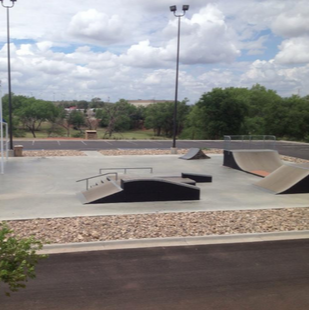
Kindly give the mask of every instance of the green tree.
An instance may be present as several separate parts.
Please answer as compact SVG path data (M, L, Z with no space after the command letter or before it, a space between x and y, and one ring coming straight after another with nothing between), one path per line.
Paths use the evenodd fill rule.
M76 105L78 109L84 109L82 110L88 109L89 105L89 104L90 103L85 100L80 100L82 101L78 101Z
M96 109L95 117L99 120L99 126L102 127L107 127L108 123L108 115L105 111L105 110L101 108L99 109L100 108Z
M268 122L270 112L272 108L281 109L281 105L282 99L274 90L266 89L265 87L258 84L254 84L248 92L247 100L248 108L248 114L245 120L244 132L254 135L276 135L272 128L271 129ZM281 117L279 114L279 120Z
M191 109L191 107L186 103L188 103L188 99L186 97L185 99L177 104L177 128L176 133L178 137L182 132L184 130L187 117ZM174 107L174 102L173 104L173 109Z
M185 128L182 133L181 138L186 139L193 139L191 140L199 139L203 139L205 138L205 134L203 128L204 128L204 124L203 119L201 116L201 108L197 106L199 105L195 105L191 107L189 112L186 118L185 124Z
M76 130L80 130L81 132L81 125L82 127L85 123L85 117L84 113L83 113L79 111L74 110L69 114L68 118L68 122L70 126L71 124Z
M292 140L307 141L309 133L309 101L308 96L302 98L296 95L292 95L291 97L282 99L280 104L273 104L268 106L266 118L266 131L270 132L276 136Z
M128 113L129 104L128 104L126 100L122 99L116 103L110 103L106 102L103 107L104 115L106 115L107 119L107 125L106 130L104 136L105 137L111 138L113 133L116 131L125 130L130 128L130 119Z
M146 107L142 106L139 106L137 107L133 105L130 105L135 108L134 109L130 108L132 109L129 116L131 120L131 129L143 129L144 127L145 115Z
M309 135L309 96L301 97L294 95L288 98L283 98L277 94L274 90L267 89L263 86L256 84L251 89L241 88L214 89L210 92L202 96L198 103L193 106L187 116L185 130L183 130L182 138L200 139L213 138L219 138L225 134L274 135L279 138L292 139L303 141L308 141Z
M153 128L155 135L159 136L163 134L169 137L173 136L174 118L174 102L161 102L159 103L152 104L146 107L145 112L145 127L149 129ZM187 98L182 101L177 103L177 126L176 135L179 135L183 129L185 124L185 120L187 115L190 108L187 104Z
M32 97L33 98L26 98L22 103L18 109L16 109L15 113L26 128L30 130L34 138L36 137L35 133L40 127L43 121L49 120L53 120L58 113L57 107L51 102L42 100L38 100Z
M52 124L51 132L53 131L54 127L55 126L59 126L65 129L67 137L70 137L70 128L71 126L68 120L68 116L69 117L63 106L58 106L56 111L57 111L54 116L51 120Z
M16 111L23 105L24 101L28 99L28 97L19 95L14 95L16 94L12 93L12 113L13 129L13 133L15 136L18 132L18 126L20 121L16 114ZM9 99L8 94L7 94L2 97L3 111L3 116L6 121L10 124L9 115Z
M42 259L47 257L47 255L40 255L36 254L36 251L42 249L43 245L40 241L36 240L32 237L28 238L18 239L12 236L13 231L9 229L7 225L0 223L0 281L6 283L10 291L14 292L26 287L25 283L30 279L35 278L35 265ZM9 296L9 292L5 292Z
M200 121L204 135L204 138L214 139L218 139L228 134L237 135L241 133L241 129L247 112L247 106L244 101L236 97L233 88L228 88L224 89L216 88L210 92L203 94L197 104L200 114Z
M168 104L170 103L166 102L162 102L160 103L155 103L150 105L146 107L145 116L145 127L149 129L153 129L156 136L160 136L164 130L167 134L167 128L172 128L173 124L173 107Z

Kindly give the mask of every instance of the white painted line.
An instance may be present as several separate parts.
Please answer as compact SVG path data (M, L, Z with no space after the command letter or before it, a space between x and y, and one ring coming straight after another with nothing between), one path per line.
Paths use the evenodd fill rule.
M88 145L83 141L80 142L83 143L84 145Z
M135 145L139 145L138 144L131 141L126 141L127 142Z
M35 144L35 140L33 140L32 143L33 146Z
M61 145L59 140L58 142L57 140L58 145Z
M152 142L152 143L159 144L159 145L163 145L164 144L159 142L153 141Z
M114 145L113 144L107 141L103 141L106 143L110 145Z
M105 250L109 250L141 248L159 247L178 246L188 246L197 245L218 244L237 243L254 242L275 241L284 240L290 240L305 239L309 238L309 231L291 231L289 232L280 232L244 234L222 235L216 235L192 237L152 238L127 240L98 241L91 242L60 244L54 244L44 245L43 250L39 251L39 254L65 253L74 252L92 251Z

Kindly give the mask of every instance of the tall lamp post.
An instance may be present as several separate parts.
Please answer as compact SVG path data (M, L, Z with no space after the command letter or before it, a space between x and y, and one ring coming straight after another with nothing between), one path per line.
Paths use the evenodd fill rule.
M10 37L9 18L9 9L12 8L17 0L9 0L11 1L11 5L4 5L3 0L0 0L3 7L7 9L7 42L8 62L8 89L9 109L9 132L10 146L10 150L13 150L13 132L12 113L12 102L11 83L11 72L10 53Z
M174 106L173 127L173 142L172 149L175 150L176 148L176 143L177 123L177 110L178 90L178 86L179 66L179 59L180 39L180 33L181 17L185 15L187 10L189 9L189 5L183 5L182 7L183 13L181 14L176 14L177 8L177 6L173 5L175 6L170 6L170 11L173 12L175 17L178 17L178 26L177 47L177 52L176 67L176 71L175 92L175 102Z

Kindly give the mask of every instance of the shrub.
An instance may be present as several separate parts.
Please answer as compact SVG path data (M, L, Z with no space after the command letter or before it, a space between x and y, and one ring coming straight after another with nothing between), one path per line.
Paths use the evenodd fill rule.
M72 134L72 137L76 138L80 138L84 137L85 134L82 132L79 132Z
M36 254L36 251L42 249L43 245L40 241L36 240L32 237L19 239L12 236L13 231L5 224L0 224L0 281L1 281L7 284L10 291L15 292L22 288L27 287L24 283L31 279L35 278L35 266L39 260L47 257L47 255L40 255ZM6 296L10 296L10 292L6 292Z
M24 130L18 129L16 130L14 130L14 137L18 138L22 138L26 137L26 132Z

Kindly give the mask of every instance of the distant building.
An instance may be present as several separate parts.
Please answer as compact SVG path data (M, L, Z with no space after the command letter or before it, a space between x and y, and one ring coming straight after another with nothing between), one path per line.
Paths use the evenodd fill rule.
M76 106L72 106L68 108L65 108L65 110L67 113L71 113L73 111L77 110L77 107Z
M96 112L95 114L95 110L94 108L88 109L77 109L77 107L76 106L72 106L68 108L65 108L66 113L69 114L73 111L78 111L86 114L86 116L91 117L95 116Z
M153 100L155 99L147 100L143 100L139 99L137 100L127 100L127 102L133 105L138 106L145 106L145 107L151 104L165 102L174 102L174 100Z

